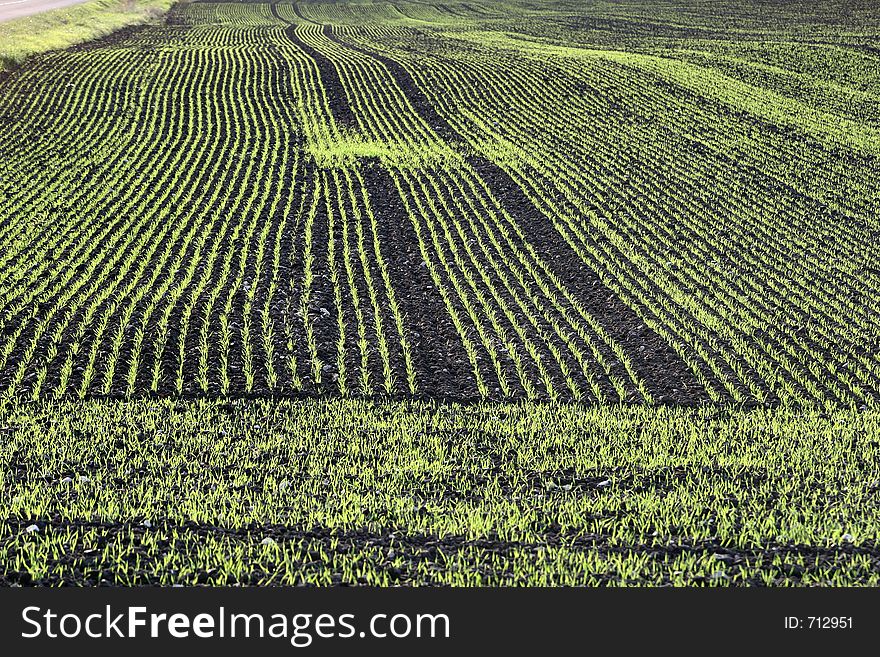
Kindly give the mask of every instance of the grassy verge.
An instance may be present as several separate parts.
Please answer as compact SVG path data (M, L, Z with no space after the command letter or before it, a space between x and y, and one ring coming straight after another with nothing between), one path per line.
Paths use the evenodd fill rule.
M291 403L238 403L102 402L19 406L0 411L0 581L9 584L105 583L128 584L339 584L836 585L880 583L878 480L880 416L876 411L703 410L523 405L374 404L360 401L315 401Z
M0 23L0 70L13 67L30 55L66 47L106 35L125 26L144 22L159 16L173 5L175 0L90 0L85 3Z

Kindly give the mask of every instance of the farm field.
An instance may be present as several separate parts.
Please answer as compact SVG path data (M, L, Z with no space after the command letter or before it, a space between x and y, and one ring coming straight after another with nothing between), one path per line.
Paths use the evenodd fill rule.
M880 455L880 416L875 412L651 408L644 406L593 407L534 404L439 405L431 402L389 403L339 399L273 402L149 401L67 403L0 413L0 460L6 521L0 525L0 584L247 585L568 585L831 586L880 584L878 459Z
M69 48L35 55L0 75L0 518L0 582L15 583L621 584L877 584L877 405L880 383L880 8L874 2L609 2L500 0L340 2L190 2L174 4L164 16Z

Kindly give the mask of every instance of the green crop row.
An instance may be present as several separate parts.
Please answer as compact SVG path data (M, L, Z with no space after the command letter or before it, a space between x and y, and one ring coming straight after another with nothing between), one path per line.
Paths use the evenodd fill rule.
M353 45L397 59L469 146L506 170L589 267L675 349L714 399L865 404L876 399L880 361L870 345L876 342L876 256L863 242L869 234L873 207L826 206L822 168L850 168L850 177L871 186L871 161L853 170L853 158L820 152L819 170L806 188L802 173L817 160L781 172L762 165L753 152L734 161L716 143L726 131L727 143L749 128L748 116L736 120L710 96L696 97L689 88L675 88L678 79L658 80L658 70L642 65L649 57L577 47L548 45L476 29L460 32L402 31L377 24L367 29L340 28ZM747 135L766 154L775 134L764 128L766 140ZM788 149L810 139L807 135L790 137Z
M200 2L177 5L165 21L71 50L44 54L0 81L0 394L9 399L163 396L431 395L442 382L423 363L449 360L462 375L448 386L473 389L480 398L647 403L671 401L868 407L880 396L880 289L876 160L880 75L860 40L878 24L869 6L838 19L814 6L803 19L816 33L799 31L786 10L753 3L765 26L719 26L703 1L690 0L674 11L662 1L624 7L599 3L494 1L438 4L403 1L326 3ZM408 296L403 266L413 275L425 297ZM427 336L421 312L444 312ZM401 244L419 258L402 266ZM615 47L603 35L611 28L621 37Z

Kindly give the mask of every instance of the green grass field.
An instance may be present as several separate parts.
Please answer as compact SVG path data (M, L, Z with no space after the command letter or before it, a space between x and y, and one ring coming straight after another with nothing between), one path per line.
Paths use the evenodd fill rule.
M479 0L464 2L338 0L302 2L195 2L175 4L165 15L69 48L15 23L0 27L4 56L21 62L0 79L0 578L7 584L69 583L878 585L878 402L880 392L880 10L875 2ZM87 3L69 12L103 11L113 30L119 5ZM78 42L88 37L46 16L34 20Z
M0 24L0 71L16 66L29 56L51 50L64 48L106 35L123 27L158 18L174 4L173 0L89 0L83 4L18 19Z
M0 466L7 522L0 526L0 561L4 583L238 584L665 585L878 585L880 415L875 412L754 411L490 404L472 406L315 399L308 402L76 402L10 410L0 415Z

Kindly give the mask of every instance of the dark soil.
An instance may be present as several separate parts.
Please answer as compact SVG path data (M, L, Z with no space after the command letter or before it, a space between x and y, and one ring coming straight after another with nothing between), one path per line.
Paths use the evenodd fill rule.
M340 46L370 57L384 65L394 78L399 87L416 112L431 128L435 133L448 143L453 145L461 142L461 137L438 111L417 85L405 67L395 60L340 39L332 30L325 26L324 33L326 37Z
M289 23L278 13L277 4L270 5L273 16L282 22L288 23L289 27L285 28L284 32L288 39L307 54L316 64L320 77L321 85L326 93L331 110L337 124L354 129L357 125L356 117L350 106L344 89L335 66L329 59L301 40L295 33L295 25ZM296 14L308 22L312 22L302 16L295 3L291 5Z
M534 206L520 186L513 181L508 173L489 159L479 155L470 155L467 161L491 188L504 207L524 230L541 257L565 283L579 301L602 325L605 330L629 355L638 373L646 383L647 388L657 402L668 404L699 404L708 402L710 398L683 360L662 337L644 324L637 314L604 285L596 273L588 269L547 218ZM454 144L461 142L460 136L437 110L404 67L394 60L343 41L329 31L325 35L340 45L374 58L388 69L416 112L445 141Z
M423 261L414 229L389 173L377 162L371 162L362 168L364 180L371 199L382 200L374 210L384 257L389 268L397 299L405 318L405 326L409 328L407 337L413 356L420 396L454 400L473 400L477 398L476 382L462 342L442 299Z
M522 190L503 169L483 157L476 156L468 159L471 165L491 187L504 206L530 238L530 242L544 262L548 263L584 308L600 322L605 330L629 355L637 372L645 382L647 388L657 402L675 404L698 404L708 402L709 396L685 363L664 339L646 325L637 314L601 281L596 273L588 268L546 217L534 205Z
M362 172L370 198L376 201L374 209L379 231L378 239L390 271L397 299L405 318L406 336L412 352L418 389L417 396L462 401L477 400L476 385L466 353L441 297L423 262L414 230L388 172L377 162L364 161ZM338 124L353 127L357 122L335 67L330 60L297 38L292 25L284 33L314 60L318 68L332 114ZM326 224L326 212L319 209L317 225ZM330 27L324 27L325 36L334 39ZM323 307L332 308L332 299L326 299ZM298 8L294 5L295 13L305 20ZM280 19L276 8L272 5L273 14Z

